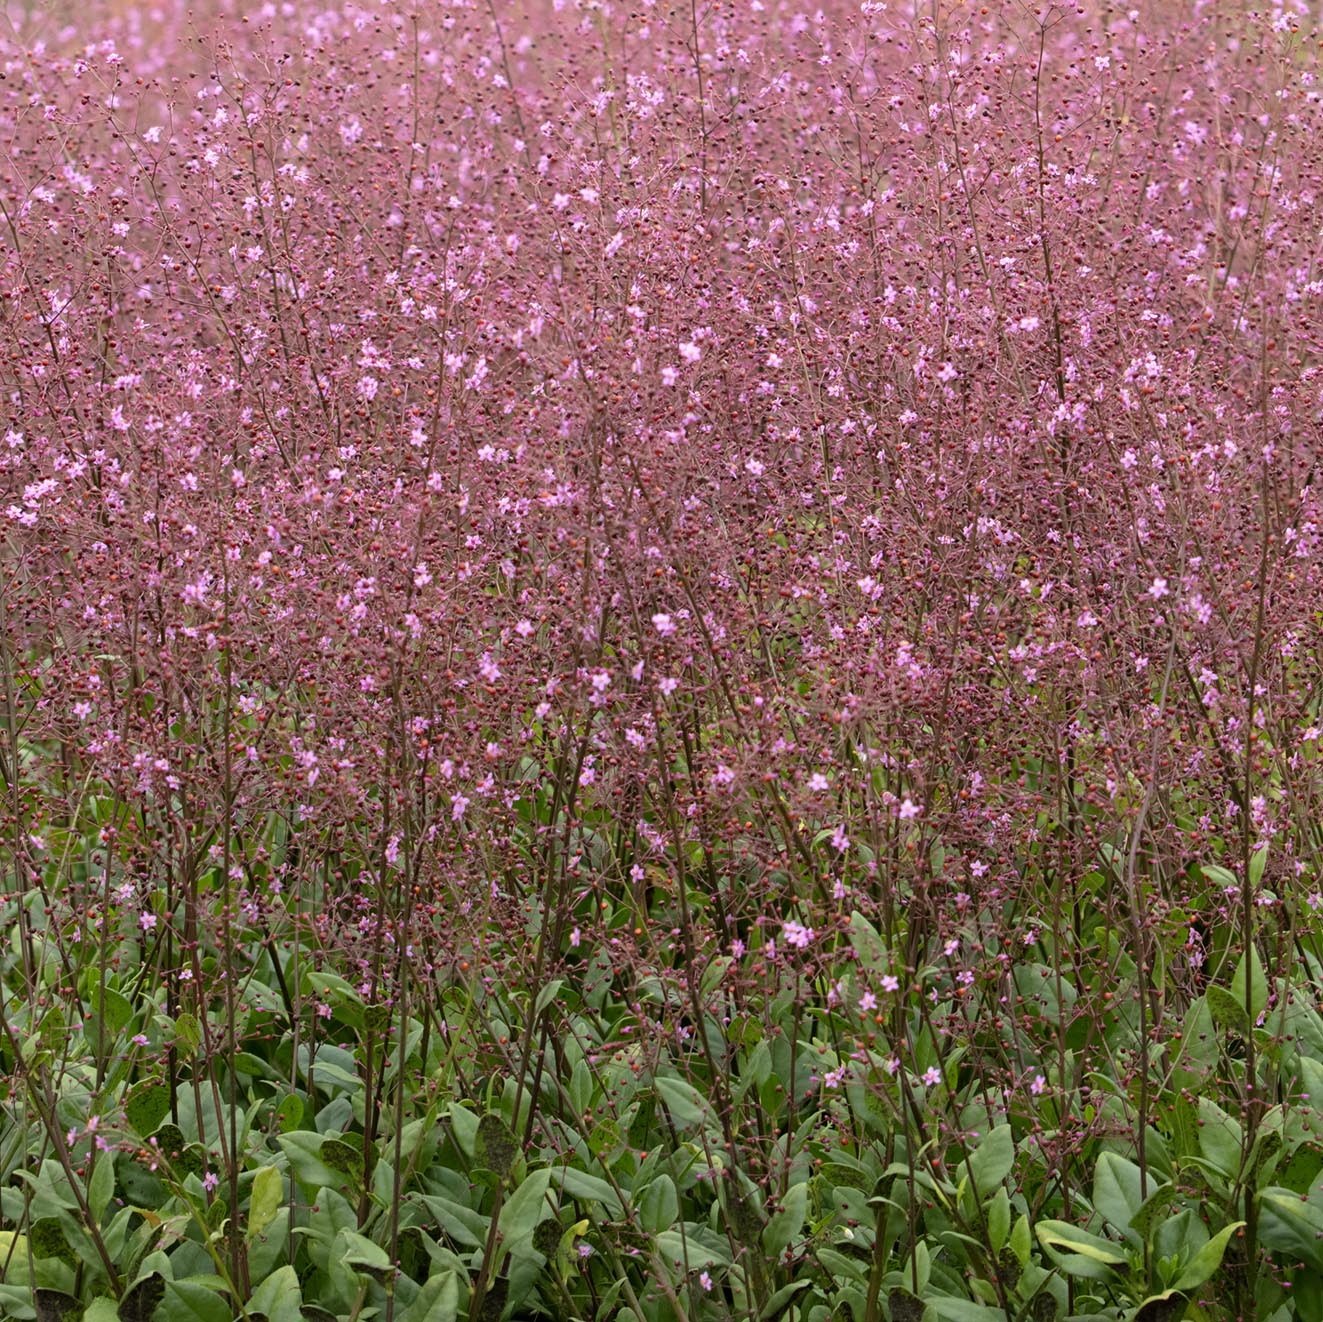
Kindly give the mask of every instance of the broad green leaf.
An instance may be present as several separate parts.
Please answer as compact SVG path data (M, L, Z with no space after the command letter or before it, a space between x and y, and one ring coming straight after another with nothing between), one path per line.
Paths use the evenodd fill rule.
M190 1013L185 1012L178 1015L174 1022L173 1031L176 1047L186 1056L196 1052L202 1041L202 1029L196 1017Z
M779 1211L770 1218L763 1230L762 1239L764 1250L772 1263L779 1263L786 1250L802 1230L807 1208L808 1184L802 1181L787 1190Z
M1251 889L1257 889L1265 872L1269 851L1269 847L1266 843L1257 849L1250 857L1248 869L1248 878Z
M998 1188L1013 1170L1015 1159L1015 1149L1011 1127L1007 1124L999 1124L984 1135L968 1158L968 1165L977 1196L983 1202Z
M540 1222L553 1213L553 1208L547 1196L551 1181L551 1170L547 1167L528 1173L506 1201L500 1212L499 1229L505 1247L517 1250L530 1242L533 1231Z
M656 1236L657 1253L664 1262L670 1265L687 1266L692 1271L715 1266L728 1266L730 1262L728 1245L711 1233L703 1234L704 1227L697 1226L692 1223L685 1223L684 1228L664 1231Z
M11 1231L0 1231L0 1280L10 1285L28 1286L30 1282L29 1273L29 1242L27 1236Z
M259 1312L265 1315L269 1322L303 1322L301 1311L302 1299L298 1277L293 1266L286 1264L278 1269L257 1286L245 1307L248 1313Z
M275 1217L284 1197L284 1183L280 1172L275 1166L265 1166L258 1171L252 1182L246 1236L251 1241L262 1233Z
M1286 1255L1302 1259L1316 1271L1323 1272L1323 1208L1285 1188L1271 1187L1260 1194L1259 1242L1265 1247Z
M1006 1246L1011 1229L1012 1210L1009 1195L1003 1185L986 1205L986 1220L989 1245L996 1255Z
M605 1180L572 1166L553 1168L552 1183L558 1183L565 1194L581 1202L600 1202L611 1217L623 1216L624 1209L614 1188Z
M291 1169L297 1181L311 1193L323 1187L338 1188L344 1181L342 1175L321 1159L321 1152L325 1139L323 1135L307 1130L296 1130L276 1136L277 1140L289 1159Z
M1123 1268L1129 1263L1126 1254L1109 1241L1060 1221L1048 1220L1039 1223L1035 1228L1038 1239L1049 1254L1067 1274L1100 1281L1112 1280L1115 1269Z
M421 1200L428 1208L443 1231L460 1247L479 1248L484 1246L489 1225L489 1218L481 1213L443 1195L429 1195L422 1195Z
M883 974L890 970L890 957L885 944L870 922L855 910L850 916L849 939L861 966L868 974Z
M656 1234L671 1227L679 1219L680 1205L675 1183L668 1174L663 1173L646 1186L637 1197L636 1203L643 1228L650 1234Z
M940 1317L953 1322L1005 1322L1006 1314L1003 1309L981 1304L951 1296L928 1294L923 1298L927 1308Z
M389 1256L383 1248L365 1236L353 1231L343 1230L337 1235L336 1246L331 1252L354 1270L367 1273L377 1279L381 1279L393 1270Z
M1230 993L1241 1008L1247 1007L1251 1021L1256 1022L1267 1007L1269 994L1268 982L1256 946L1251 942L1231 980Z
M286 1205L280 1207L263 1233L254 1237L248 1247L248 1259L250 1280L260 1280L275 1269L277 1265L287 1259L289 1246L290 1208Z
M1220 1267L1227 1245L1231 1237L1246 1224L1242 1221L1237 1221L1221 1229L1208 1240L1183 1267L1172 1287L1178 1291L1190 1291L1207 1282Z
M124 995L115 989L98 985L92 988L89 999L94 1013L99 1015L110 1034L117 1034L129 1024L133 1017L132 1005ZM91 1039L95 1042L95 1033Z
M304 1103L302 1097L297 1094L292 1093L286 1095L276 1108L275 1115L279 1129L283 1133L288 1133L297 1129L301 1125L304 1109Z
M1248 1031L1250 1024L1242 999L1238 999L1227 989L1214 984L1207 987L1203 998L1212 1017L1218 1026L1224 1030Z
M1191 1004L1185 1016L1173 1064L1174 1076L1186 1086L1196 1087L1208 1078L1217 1065L1219 1050L1214 1019L1206 996L1199 996Z
M920 1240L914 1247L913 1251L904 1265L902 1275L905 1280L914 1283L920 1296L926 1291L930 1280L932 1267L931 1254L927 1244L924 1240Z
M118 1322L118 1316L114 1301L106 1296L98 1296L91 1300L84 1310L83 1317L83 1322Z
M805 1289L811 1288L813 1283L805 1279L800 1279L778 1289L768 1300L759 1316L760 1322L775 1322L785 1311L796 1296Z
M557 978L547 983L539 992L535 1001L533 1015L535 1020L539 1018L543 1012L560 994L564 986L564 979Z
M1157 1186L1149 1195L1138 1211L1132 1217L1129 1224L1138 1234L1142 1240L1147 1239L1152 1228L1159 1215L1174 1203L1178 1197L1178 1189L1172 1183L1164 1183Z
M1113 1229L1119 1232L1128 1243L1137 1248L1142 1247L1142 1237L1132 1226L1133 1218L1139 1213L1144 1201L1141 1191L1142 1179L1140 1168L1136 1164L1113 1152L1103 1151L1096 1162L1093 1189L1093 1207Z
M1010 1248L1022 1268L1028 1265L1032 1249L1031 1230L1029 1219L1026 1215L1021 1215L1016 1222L1011 1232L1009 1243Z
M88 1181L86 1194L89 1212L94 1223L100 1226L104 1219L114 1190L114 1173L113 1158L111 1154L97 1152L92 1173Z
M396 1314L400 1322L456 1322L459 1309L459 1287L458 1276L454 1270L443 1270L429 1278L420 1289L416 1297L403 1312Z
M654 1079L654 1086L670 1112L676 1124L686 1128L698 1126L711 1115L710 1105L698 1090L684 1080L668 1077L659 1076Z
M1199 1140L1200 1148L1204 1158L1230 1179L1239 1173L1242 1158L1243 1136L1239 1123L1219 1107L1210 1097L1198 1097Z
M451 1125L451 1131L455 1142L462 1154L471 1160L475 1158L477 1134L480 1122L479 1115L464 1105L455 1102L450 1105L448 1113Z
M167 1085L157 1080L147 1080L133 1088L124 1101L125 1117L130 1127L141 1137L145 1138L155 1133L169 1112L170 1092Z
M195 1322L232 1322L236 1310L215 1290L188 1280L166 1282L165 1291L165 1311L169 1322L182 1322L185 1318Z

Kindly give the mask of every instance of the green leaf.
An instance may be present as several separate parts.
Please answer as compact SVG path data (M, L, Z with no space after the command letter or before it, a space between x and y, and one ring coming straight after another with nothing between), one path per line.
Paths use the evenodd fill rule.
M1191 1004L1184 1018L1178 1047L1172 1068L1181 1074L1190 1087L1195 1088L1209 1077L1217 1065L1219 1051L1213 1014L1207 996L1203 995L1196 998Z
M657 1235L655 1240L657 1252L663 1262L680 1265L687 1264L689 1270L693 1271L714 1266L730 1266L729 1248L715 1236L704 1236L702 1232L704 1228L685 1222L683 1228L664 1231Z
M331 1254L355 1270L370 1275L375 1279L382 1280L393 1272L393 1266L385 1249L366 1237L354 1231L340 1230Z
M27 1287L29 1283L28 1266L30 1244L27 1236L11 1231L0 1231L0 1279L11 1285Z
M1266 843L1254 851L1250 857L1248 869L1248 878L1251 889L1257 889L1264 875L1268 858L1269 847Z
M1147 1239L1159 1214L1175 1203L1179 1192L1172 1183L1162 1183L1151 1193L1131 1219L1129 1224L1138 1234L1142 1240Z
M811 1288L812 1281L801 1279L780 1288L770 1297L759 1315L759 1322L775 1322L788 1307L796 1295L805 1289Z
M675 1183L668 1174L663 1173L646 1186L637 1197L636 1202L642 1227L650 1234L656 1234L673 1226L680 1216L680 1205Z
M1199 1145L1205 1159L1230 1179L1239 1173L1242 1159L1243 1137L1239 1123L1224 1111L1209 1097L1201 1095L1198 1099Z
M1029 1220L1027 1216L1021 1215L1012 1230L1009 1242L1009 1246L1022 1268L1028 1265L1032 1249L1031 1229Z
M295 1130L278 1136L278 1142L288 1157L291 1169L299 1183L312 1193L323 1187L336 1188L343 1182L342 1177L321 1159L321 1151L325 1140L323 1135L305 1130Z
M298 1129L302 1121L304 1109L303 1099L297 1094L290 1093L286 1095L276 1108L275 1116L280 1133L288 1133Z
M1103 1151L1096 1162L1093 1189L1093 1207L1108 1224L1135 1248L1142 1248L1142 1236L1133 1228L1133 1218L1137 1216L1143 1204L1141 1170L1136 1164L1113 1152Z
M402 1313L398 1313L399 1322L456 1322L459 1309L459 1280L455 1270L444 1270L426 1280L415 1298Z
M624 1216L624 1208L614 1188L604 1179L589 1174L575 1167L554 1167L552 1177L566 1194L581 1202L600 1202L612 1218Z
M1267 1007L1269 995L1268 983L1256 946L1251 942L1233 976L1230 988L1231 996L1242 1008L1247 1007L1251 1021L1256 1022Z
M976 1303L956 1297L928 1294L923 1301L935 1314L952 1322L1005 1322L1006 1314L1003 1309Z
M176 1045L187 1058L197 1051L202 1041L202 1032L200 1024L194 1015L186 1012L178 1015L173 1026L173 1033Z
M92 988L89 999L94 1013L100 1016L107 1030L112 1034L120 1033L131 1021L134 1015L131 1004L123 994L112 988L97 985Z
M1038 1239L1048 1253L1064 1271L1071 1275L1102 1281L1112 1280L1114 1269L1124 1267L1129 1263L1126 1254L1109 1241L1060 1221L1048 1220L1039 1223L1035 1228Z
M1012 1210L1009 1195L1004 1186L999 1188L994 1196L987 1204L986 1217L989 1245L994 1253L999 1254L1006 1245L1011 1229Z
M124 1106L126 1119L130 1127L143 1138L155 1133L169 1112L170 1098L169 1088L158 1080L146 1080L134 1087L125 1099Z
M861 967L870 974L881 974L889 971L891 962L887 947L871 923L855 910L850 916L849 939Z
M1201 865L1201 870L1205 878L1220 888L1236 890L1240 888L1240 881L1232 871L1220 865L1213 864Z
M803 1227L807 1207L808 1185L805 1181L791 1186L786 1192L780 1210L770 1218L763 1230L762 1237L763 1248L772 1264L779 1264L788 1247L799 1235Z
M421 1200L435 1218L441 1229L460 1247L479 1248L484 1245L490 1221L488 1217L469 1207L443 1195L422 1195Z
M654 1079L654 1085L677 1125L686 1128L698 1126L711 1115L711 1108L700 1092L687 1082L676 1078L659 1076Z
M504 1245L512 1249L518 1249L529 1244L534 1228L548 1216L552 1215L554 1210L547 1196L551 1180L550 1168L543 1168L532 1172L519 1184L500 1211L499 1228Z
M538 1019L543 1012L560 993L564 986L564 979L557 978L551 981L540 990L535 1001L533 1013L534 1020Z
M460 1103L455 1102L450 1105L448 1112L451 1124L451 1129L457 1148L469 1159L476 1159L476 1138L480 1120L477 1114Z
M286 1264L278 1269L258 1285L246 1305L247 1313L259 1312L265 1315L269 1322L303 1322L301 1311L302 1298L298 1277L293 1266Z
M178 1322L182 1319L194 1319L198 1322L232 1322L235 1313L226 1298L213 1289L193 1281L185 1280L166 1282L167 1314L171 1322Z
M1210 985L1205 989L1204 1000L1213 1019L1222 1030L1248 1031L1250 1022L1246 1014L1243 1001L1237 999L1229 990L1217 985Z
M363 1153L342 1138L328 1137L322 1143L319 1154L321 1161L332 1170L337 1172L354 1188L361 1187L364 1177L364 1160Z
M1323 1208L1284 1188L1272 1187L1260 1193L1259 1241L1265 1247L1286 1255L1302 1259L1316 1271L1323 1271Z
M1221 1229L1206 1242L1183 1267L1173 1286L1175 1290L1190 1291L1205 1283L1216 1273L1220 1266L1230 1238L1245 1225L1245 1221L1237 1221Z
M274 1219L284 1197L284 1182L280 1172L275 1166L265 1166L259 1170L253 1179L250 1200L246 1236L250 1242L261 1234Z
M97 1152L92 1172L88 1180L86 1195L91 1220L99 1226L103 1221L114 1190L114 1168L112 1154Z
M1009 1176L1014 1166L1015 1152L1012 1130L1009 1124L999 1124L985 1134L968 1158L968 1166L977 1197L981 1203Z

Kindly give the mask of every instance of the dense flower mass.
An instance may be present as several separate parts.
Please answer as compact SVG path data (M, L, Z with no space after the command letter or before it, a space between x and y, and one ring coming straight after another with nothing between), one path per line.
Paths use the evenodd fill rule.
M1114 1119L1070 1064L1133 1030L1118 1071L1147 1079L1148 1034L1255 944L1282 969L1309 950L1320 888L1320 421L1323 417L1323 67L1305 0L1100 3L504 0L285 1L223 9L97 1L17 12L0 53L0 635L5 867L23 986L43 986L39 930L69 970L102 942L160 971L172 1008L209 1005L198 949L307 938L382 1003L502 982L614 997L650 1029L626 1045L652 1065L713 1050L702 1022L786 989L805 1015L839 1015L826 1068L926 1108L965 1085L933 1046L959 1044L994 1087L1061 1099L1042 1158L1059 1168ZM772 1181L776 1135L726 1131L731 1163ZM506 1067L520 1078L548 1042L530 1029ZM885 948L869 966L855 920L871 924Z

